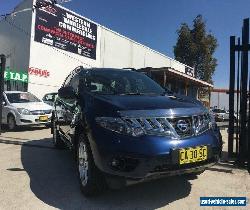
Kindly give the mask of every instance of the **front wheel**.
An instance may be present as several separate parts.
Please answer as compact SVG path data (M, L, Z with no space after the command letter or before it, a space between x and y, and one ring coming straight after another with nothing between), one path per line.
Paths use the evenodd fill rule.
M58 132L57 128L55 120L54 119L52 123L53 139L53 143L54 147L61 149L63 149L65 145L64 144L64 143L59 134L59 130Z
M98 194L104 190L106 185L106 182L104 176L101 172L96 166L94 162L90 147L86 138L84 134L80 134L79 137L77 147L77 169L80 185L80 186L82 193L86 196L92 196Z

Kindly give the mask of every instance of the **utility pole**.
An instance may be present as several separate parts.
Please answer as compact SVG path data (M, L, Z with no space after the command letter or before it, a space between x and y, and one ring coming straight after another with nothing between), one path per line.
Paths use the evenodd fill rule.
M4 83L4 76L6 61L6 56L4 55L0 55L0 61L1 59L0 63L1 61L0 65L1 63L0 68L0 134L1 136L2 122L2 113L3 103L3 99Z

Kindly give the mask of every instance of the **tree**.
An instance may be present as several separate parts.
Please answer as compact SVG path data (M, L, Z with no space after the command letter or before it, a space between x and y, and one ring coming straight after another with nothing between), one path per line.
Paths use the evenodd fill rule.
M186 23L182 24L179 30L177 30L178 37L176 45L174 47L174 51L175 59L187 65L195 68L195 74L196 78L206 81L213 84L212 77L216 69L217 63L217 59L213 56L216 49L218 45L217 40L211 33L207 33L206 28L206 24L201 15L198 15L193 22L193 27L191 30Z

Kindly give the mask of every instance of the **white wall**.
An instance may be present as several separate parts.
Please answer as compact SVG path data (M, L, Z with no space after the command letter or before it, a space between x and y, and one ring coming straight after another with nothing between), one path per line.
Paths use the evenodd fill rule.
M102 32L101 45L101 67L125 68L127 67L136 68L152 67L156 68L165 67L170 67L178 71L185 73L185 65L158 52L136 42L130 39L108 29L104 27L100 26Z
M9 67L13 70L18 71L27 71L29 65L30 45L30 35L31 27L30 29L32 14L32 10L31 10L20 13L17 13L16 16L12 17L9 16L6 20L3 19L0 23L0 54L5 54L7 57ZM25 0L20 4L16 7L14 11L18 11L22 10L26 8L32 8L32 4L31 0Z

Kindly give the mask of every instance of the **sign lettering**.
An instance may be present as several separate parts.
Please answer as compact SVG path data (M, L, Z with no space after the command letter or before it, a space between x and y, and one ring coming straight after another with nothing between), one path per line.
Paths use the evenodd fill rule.
M35 41L53 47L73 53L96 60L97 30L97 25L83 18L65 10L55 5L56 6L49 6L40 8L36 10L35 35Z

